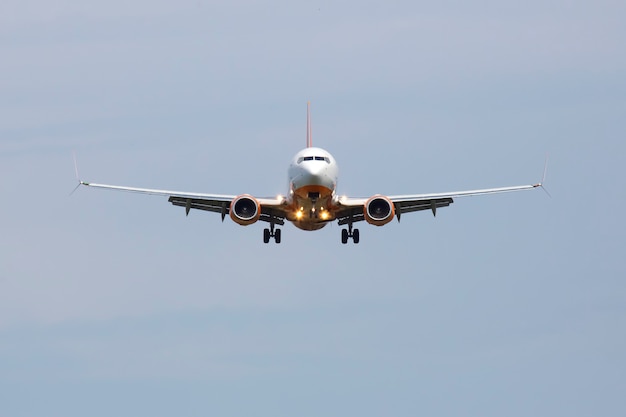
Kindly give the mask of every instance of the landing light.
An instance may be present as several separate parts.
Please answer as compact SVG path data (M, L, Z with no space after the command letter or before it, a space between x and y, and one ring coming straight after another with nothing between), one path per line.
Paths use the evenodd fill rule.
M300 220L303 216L303 212L301 211L297 211L296 214L295 213L297 219Z
M324 220L327 220L329 217L329 213L327 211L323 211L321 214L321 218Z

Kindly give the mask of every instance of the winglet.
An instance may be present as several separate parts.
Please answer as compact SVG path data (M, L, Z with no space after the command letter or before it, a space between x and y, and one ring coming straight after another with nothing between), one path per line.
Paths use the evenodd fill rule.
M313 147L312 146L312 129L311 125L310 106L310 101L308 101L307 104L307 138L306 136L307 142L307 148Z
M82 184L89 185L80 180L77 162L76 155L75 151L73 151L73 158L75 171L75 175L78 182L78 183L71 193L68 195L71 196Z
M80 181L78 169L77 163L76 152L74 151L72 152L74 165L75 170L75 174L76 178L79 182L80 184Z
M541 182L538 183L533 185L534 188L539 187L543 189L549 197L553 197L551 195L545 187L545 185L544 187L547 170L548 160L548 155L546 152L546 156L545 160L543 173L542 177Z

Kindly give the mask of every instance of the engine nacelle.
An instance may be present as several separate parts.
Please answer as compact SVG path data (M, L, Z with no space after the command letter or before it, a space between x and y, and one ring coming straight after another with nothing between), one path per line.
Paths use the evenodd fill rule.
M239 225L249 225L256 222L260 218L261 212L261 207L257 200L249 195L241 195L232 200L229 211L231 219Z
M370 224L378 226L383 226L393 220L395 213L395 205L388 197L377 195L370 198L364 205L364 212L365 220Z

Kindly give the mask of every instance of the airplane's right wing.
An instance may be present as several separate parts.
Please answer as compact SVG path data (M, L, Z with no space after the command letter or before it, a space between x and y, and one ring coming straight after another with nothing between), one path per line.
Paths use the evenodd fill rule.
M176 206L185 207L187 215L191 209L195 209L218 213L222 215L222 221L231 211L231 205L241 201L242 203L242 221L245 223L246 210L255 210L254 205L260 206L260 210L256 219L264 221L273 222L280 225L284 224L285 213L283 207L284 203L284 199L280 198L257 198L245 195L229 195L197 193L156 189L151 189L92 183L83 181L79 181L80 185L97 188L153 195L167 196L169 202ZM246 203L253 204L246 208Z

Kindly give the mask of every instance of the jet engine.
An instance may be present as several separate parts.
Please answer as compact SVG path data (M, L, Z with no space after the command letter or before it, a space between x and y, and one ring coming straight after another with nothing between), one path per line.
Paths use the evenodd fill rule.
M365 220L370 224L378 226L382 226L390 222L393 218L395 214L395 205L388 197L377 195L370 198L364 205L364 212Z
M257 200L248 195L241 195L232 200L230 207L230 216L233 221L240 225L249 225L256 222L259 218L261 214L261 207Z

